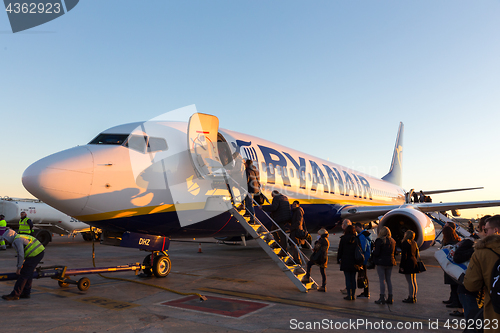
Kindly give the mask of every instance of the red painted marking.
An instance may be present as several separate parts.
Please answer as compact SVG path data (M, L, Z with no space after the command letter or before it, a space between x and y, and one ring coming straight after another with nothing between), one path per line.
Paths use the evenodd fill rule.
M162 305L166 305L181 308L216 314L238 318L245 315L258 310L267 306L269 304L255 302L210 296L207 301L201 302L199 301L199 297L195 295L176 300L161 303Z
M206 131L195 131L198 133L206 134L210 134L210 132Z
M223 227L218 230L218 231L211 235L212 236L216 234L222 230L228 223L231 219L233 217L231 216L226 223L225 223Z
M165 239L165 237L163 237L163 240L162 251L164 251Z

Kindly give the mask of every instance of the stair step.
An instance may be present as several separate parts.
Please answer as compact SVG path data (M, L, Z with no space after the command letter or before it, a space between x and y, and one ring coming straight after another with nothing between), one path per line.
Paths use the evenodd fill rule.
M287 268L291 270L297 269L298 268L302 268L302 266L297 264L293 264L295 265L287 265Z
M312 289L312 288L315 283L314 281L309 283L304 284L304 285L308 290Z
M279 247L275 247L274 246L273 251L276 255L280 256L280 253L283 257L285 255L284 251L281 251L283 250Z
M274 250L275 249L281 249L279 245L274 239L270 239L267 243L270 248Z
M256 238L258 243L277 264L280 268L301 292L306 292L314 286L317 285L312 278L310 283L304 284L300 281L305 274L305 270L301 266L294 262L292 257L286 250L281 248L272 235L260 221L256 217L254 223L249 223L250 217L244 217L238 213L236 209L230 211L252 237ZM262 229L262 233L258 232Z

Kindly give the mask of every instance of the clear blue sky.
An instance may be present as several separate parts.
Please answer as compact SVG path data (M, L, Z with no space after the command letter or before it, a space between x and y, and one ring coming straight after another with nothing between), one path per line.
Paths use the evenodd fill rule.
M104 1L82 1L70 12L55 20L24 32L12 34L6 12L0 12L0 120L0 195L30 197L21 184L21 174L27 166L46 155L87 142L101 131L114 125L149 119L170 110L192 104L201 112L218 115L222 127L258 136L379 177L388 171L399 120L405 123L403 188L432 189L484 186L486 190L434 196L434 202L499 199L500 53L500 1L494 1L268 1L159 1L108 0ZM475 216L487 211L463 211L464 215ZM486 212L500 213L500 208Z

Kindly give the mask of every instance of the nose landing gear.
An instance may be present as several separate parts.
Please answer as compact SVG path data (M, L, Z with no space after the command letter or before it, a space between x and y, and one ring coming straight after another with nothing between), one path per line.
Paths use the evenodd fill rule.
M166 251L154 251L145 257L143 261L144 268L143 271L146 276L151 276L154 274L155 277L161 278L165 277L170 273L171 267L171 261Z

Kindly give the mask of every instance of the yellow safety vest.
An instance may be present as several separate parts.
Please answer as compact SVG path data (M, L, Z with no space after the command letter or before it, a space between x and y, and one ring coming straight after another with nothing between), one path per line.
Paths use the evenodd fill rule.
M6 230L6 226L7 226L6 220L0 220L0 231L4 231ZM4 240L0 240L0 246L5 246L5 242Z
M44 247L35 237L28 235L19 235L19 234L15 236L14 240L19 238L23 238L29 240L28 244L24 246L24 258L28 258L33 257L39 254L44 251Z
M19 229L18 233L23 234L31 234L31 229L28 223L27 224L28 217L23 218L25 219L20 219L19 224Z

